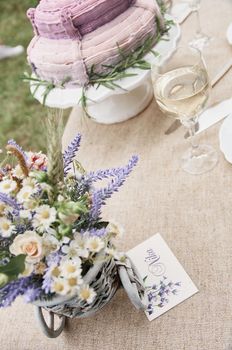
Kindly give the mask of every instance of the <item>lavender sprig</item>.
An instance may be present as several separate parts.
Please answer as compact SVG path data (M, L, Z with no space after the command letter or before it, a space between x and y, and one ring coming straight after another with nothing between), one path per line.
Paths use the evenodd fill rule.
M27 301L33 302L39 295L42 291L37 285L34 285L33 280L33 276L29 276L27 277L23 277L13 281L9 283L5 286L2 288L0 288L0 308L10 306L18 296L26 294L27 296ZM34 293L31 292L32 289L34 289Z
M27 157L25 153L21 147L17 144L15 140L11 139L6 143L9 145L14 146L24 159L27 164Z
M18 212L20 210L20 206L17 202L16 200L9 196L1 192L0 193L0 201L12 207L13 208Z
M29 303L35 301L41 294L41 288L39 287L35 288L32 286L33 287L28 287L28 288L24 294L24 299L26 303Z
M132 156L128 163L124 168L119 168L116 172L116 169L114 170L115 174L114 173L115 178L111 180L111 181L106 188L100 189L97 190L93 192L92 199L92 207L90 211L90 220L97 220L101 213L101 206L106 203L105 202L106 199L111 197L113 193L118 191L119 187L121 187L125 181L127 177L131 172L135 165L137 164L138 160L138 156Z
M122 168L113 168L111 169L99 170L95 172L90 172L84 176L84 179L90 183L91 183L111 177L116 176L117 176L120 170L124 169Z
M102 228L100 229L92 228L94 229L90 229L89 232L89 236L94 237L92 236L97 237L101 237L105 236L107 232L106 228Z
M43 274L43 279L42 288L46 294L49 294L52 281L51 271L51 267L53 266L57 266L59 263L61 259L61 256L59 252L54 252L56 253L50 253L52 254L48 255L46 259L47 265L48 266L46 270L44 276Z
M81 135L79 134L78 133L74 139L73 139L68 147L65 151L63 155L64 173L64 175L67 175L68 172L71 168L70 164L71 164L79 148L81 139Z

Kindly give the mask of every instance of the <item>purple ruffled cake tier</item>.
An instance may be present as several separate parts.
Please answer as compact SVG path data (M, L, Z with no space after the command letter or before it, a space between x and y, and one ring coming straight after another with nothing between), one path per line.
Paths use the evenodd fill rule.
M27 14L33 25L36 34L49 39L62 39L77 38L81 39L86 34L109 22L129 8L136 0L41 0L36 9L29 9Z

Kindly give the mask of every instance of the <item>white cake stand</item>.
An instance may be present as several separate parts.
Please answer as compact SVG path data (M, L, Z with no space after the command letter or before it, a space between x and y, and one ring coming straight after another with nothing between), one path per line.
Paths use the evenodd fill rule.
M129 68L126 73L132 73L137 75L119 80L116 83L122 88L116 88L112 90L100 85L98 89L93 86L89 88L86 93L86 97L88 98L88 114L97 122L106 124L119 123L135 116L145 109L150 102L153 96L153 90L151 80L150 71L133 68ZM58 108L63 109L80 106L80 99L82 95L82 88L53 88L46 97L45 105L52 108ZM167 41L162 40L154 46L154 50L158 52L160 56L156 57L151 53L147 54L144 58L147 62L154 64L159 61L161 64L170 57L175 50L180 36L180 28L178 24L174 24L169 31L169 40ZM32 95L42 104L45 90L43 86L37 86L38 84L32 81L30 87ZM171 19L169 15L166 18Z

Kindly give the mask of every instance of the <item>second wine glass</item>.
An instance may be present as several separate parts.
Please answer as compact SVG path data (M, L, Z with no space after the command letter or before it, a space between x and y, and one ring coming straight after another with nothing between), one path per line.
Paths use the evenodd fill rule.
M201 0L185 0L185 1L188 5L190 9L190 10L194 12L196 16L196 31L194 37L189 43L189 45L202 51L207 45L208 47L210 40L211 42L211 37L204 33L203 33L201 25L199 10L200 10Z

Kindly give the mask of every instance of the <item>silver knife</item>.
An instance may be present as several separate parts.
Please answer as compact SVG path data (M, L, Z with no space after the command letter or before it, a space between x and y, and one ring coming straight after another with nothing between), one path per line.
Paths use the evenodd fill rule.
M196 130L196 134L197 134L207 129L213 125L217 123L228 116L232 111L232 98L230 98L204 111L200 116L196 125L197 125ZM185 139L189 137L189 133L188 132L184 135Z
M230 60L229 60L218 74L213 78L211 82L211 86L214 87L224 76L230 69L232 66L232 59ZM177 119L178 120L175 120L165 132L165 135L169 135L170 134L176 130L181 126L181 122ZM185 135L185 138L189 136L189 135L187 132ZM223 119L225 116L222 118Z

